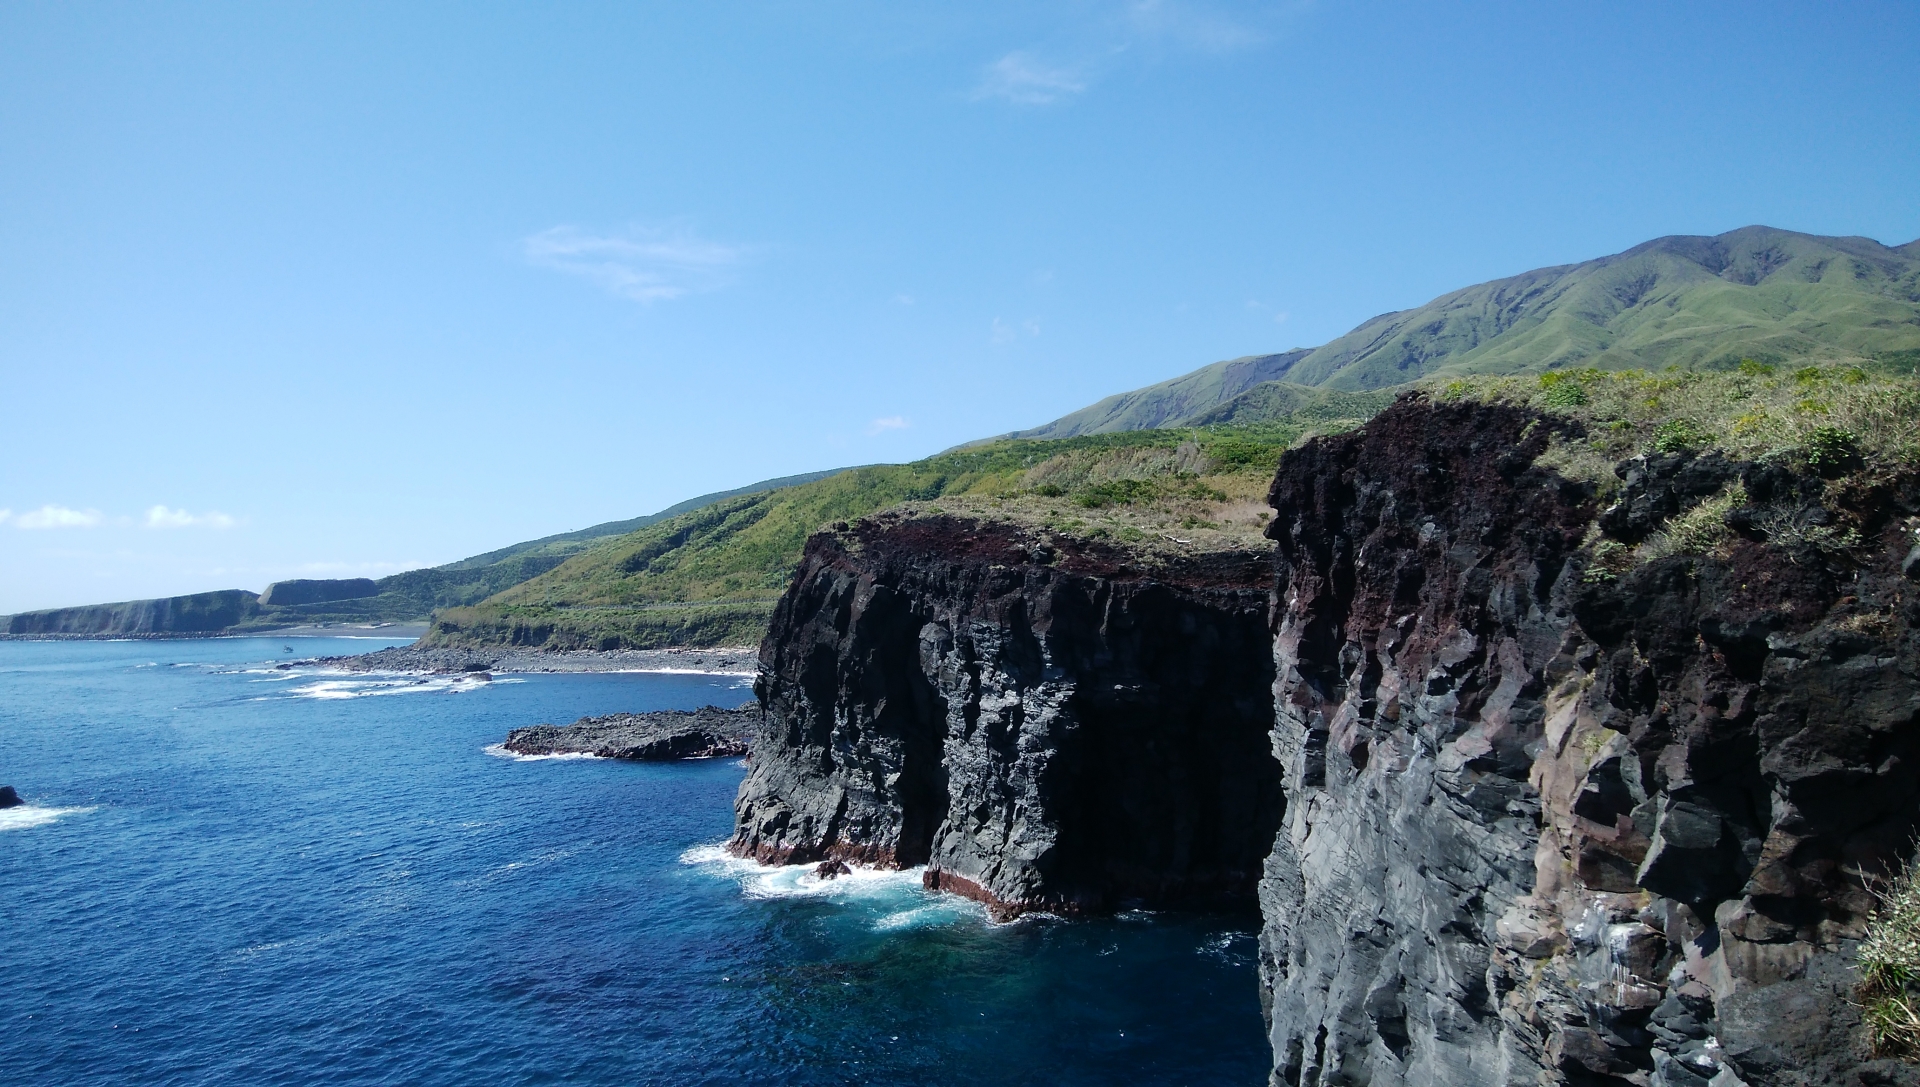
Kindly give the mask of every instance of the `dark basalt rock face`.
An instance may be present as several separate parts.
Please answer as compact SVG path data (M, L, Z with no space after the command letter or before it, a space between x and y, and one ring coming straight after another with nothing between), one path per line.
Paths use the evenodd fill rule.
M1911 852L1920 806L1920 594L1904 572L1920 507L1920 479L1861 476L1829 481L1781 467L1682 454L1625 462L1612 502L1536 463L1555 432L1578 441L1571 425L1506 406L1433 404L1405 399L1357 433L1317 440L1285 457L1271 493L1277 554L1275 750L1284 767L1288 807L1262 882L1261 978L1280 1084L1835 1084L1920 1082L1910 1067L1864 1060L1847 962L1875 902L1866 885ZM1718 557L1672 556L1613 573L1590 567L1590 530L1628 544L1737 479L1754 505L1727 518L1740 533Z
M271 583L258 599L260 605L301 605L363 598L378 595L381 589L373 580L365 578L348 579L295 579Z
M761 715L757 702L730 710L709 706L693 711L662 711L586 717L567 727L545 724L511 731L503 745L509 751L524 755L589 754L601 757L648 761L661 761L717 757L737 757L747 754L748 739Z
M737 804L733 852L771 863L840 861L928 868L926 883L981 899L1003 918L1033 908L1066 913L1140 906L1248 904L1282 814L1278 769L1269 752L1271 661L1266 623L1270 561L1255 551L1157 556L1002 523L934 515L867 520L813 537L763 646L759 692L767 712Z
M0 809L9 808L24 805L24 801L13 786L0 786Z

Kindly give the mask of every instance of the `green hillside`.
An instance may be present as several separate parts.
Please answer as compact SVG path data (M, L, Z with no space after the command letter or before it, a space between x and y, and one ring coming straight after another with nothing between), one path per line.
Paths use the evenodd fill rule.
M1288 417L1250 425L1125 431L1054 440L1006 439L955 450L909 464L866 467L781 491L730 499L595 546L541 575L476 605L437 612L427 643L540 645L561 648L601 648L754 643L759 639L809 535L828 523L855 518L906 502L1029 517L1070 530L1137 540L1163 531L1256 533L1265 511L1260 499L1281 453L1311 433L1339 431L1357 425L1385 402L1380 396L1349 397L1356 410L1351 416Z
M1114 395L1044 426L1004 435L1009 438L1053 439L1088 434L1179 426L1187 417L1207 411L1257 385L1278 380L1308 352L1297 350L1278 354L1251 356L1215 363L1172 380L1131 392Z
M309 604L274 606L261 603L253 592L231 589L179 597L43 610L7 616L4 633L26 637L52 635L107 635L266 632L291 626L420 622L437 609L474 604L556 567L599 540L624 535L716 502L816 481L847 469L835 469L767 480L744 487L695 497L650 515L528 541L437 567L406 571L376 581L374 595Z
M1388 387L1436 374L1531 373L1572 366L1606 369L1725 369L1744 357L1762 362L1857 363L1920 350L1920 241L1893 248L1870 239L1822 237L1757 226L1713 236L1670 236L1588 262L1542 269L1454 291L1417 308L1381 315L1321 347L1212 365L1168 381L1113 397L1023 434L1052 437L1217 418L1214 408L1241 397L1234 419L1254 418L1263 397L1284 411L1302 387L1360 391ZM1280 385L1262 392L1231 377L1255 371Z

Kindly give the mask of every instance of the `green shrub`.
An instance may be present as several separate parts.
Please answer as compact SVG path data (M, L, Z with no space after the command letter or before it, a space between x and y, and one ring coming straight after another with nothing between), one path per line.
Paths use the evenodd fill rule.
M1583 386L1575 382L1559 382L1546 389L1545 398L1546 405L1553 408L1565 408L1578 407L1589 403L1589 398Z
M1692 450L1708 445L1714 437L1690 419L1680 418L1661 423L1655 430L1650 446L1654 452L1669 454Z
M1093 484L1073 496L1074 503L1084 508L1095 509L1115 505L1131 505L1139 502L1150 501L1160 494L1160 489L1153 481L1128 479L1116 479Z
M1602 540L1594 546L1587 568L1582 575L1582 582L1593 584L1614 581L1632 565L1632 550L1616 540Z
M1808 465L1817 471L1827 471L1847 467L1858 462L1861 456L1857 447L1858 436L1845 428L1834 426L1819 426L1809 432L1802 446L1802 452Z

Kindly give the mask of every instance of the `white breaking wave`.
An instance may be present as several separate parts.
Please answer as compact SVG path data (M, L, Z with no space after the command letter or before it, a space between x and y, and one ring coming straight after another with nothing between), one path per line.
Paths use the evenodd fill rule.
M721 844L694 847L681 854L681 862L737 882L748 898L821 898L876 913L871 927L877 931L897 931L967 921L987 921L986 910L977 903L950 894L926 891L923 886L924 866L901 870L848 865L849 871L829 880L815 876L815 864L768 865L729 854Z
M584 752L575 752L544 754L521 754L507 749L503 743L496 743L483 747L483 752L489 755L521 762L555 760L598 759L602 756Z
M346 677L320 679L287 692L289 696L325 700L340 700L374 696L431 693L465 693L497 684L525 682L517 679L477 680L466 674L442 675L359 673ZM298 678L313 679L310 674Z
M989 921L986 909L978 903L950 894L939 894L933 902L912 908L891 913L875 921L872 926L875 931L898 931L947 925L962 921Z
M96 807L55 808L26 804L0 810L0 831L23 829L52 823L64 816L93 812Z

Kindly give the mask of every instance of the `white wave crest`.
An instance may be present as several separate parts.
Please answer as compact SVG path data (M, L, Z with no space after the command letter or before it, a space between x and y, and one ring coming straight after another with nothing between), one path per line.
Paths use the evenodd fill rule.
M969 921L987 923L988 915L980 904L946 893L928 891L923 887L924 866L901 870L848 865L849 871L829 880L817 877L814 864L768 865L729 854L720 843L686 849L680 861L738 883L746 897L759 899L804 898L826 899L873 915L869 926L876 931L900 931Z
M97 809L91 806L66 808L48 807L26 804L0 810L0 831L23 829L49 824L67 815L85 814Z
M398 673L362 673L347 677L319 679L288 691L288 696L324 700L339 700L386 695L471 692L496 684L525 682L517 679L480 680L466 674L444 675L429 675ZM313 676L300 676L309 680Z
M558 760L598 759L602 756L584 752L572 752L545 754L523 754L506 749L504 742L485 746L482 750L486 754L519 762Z

